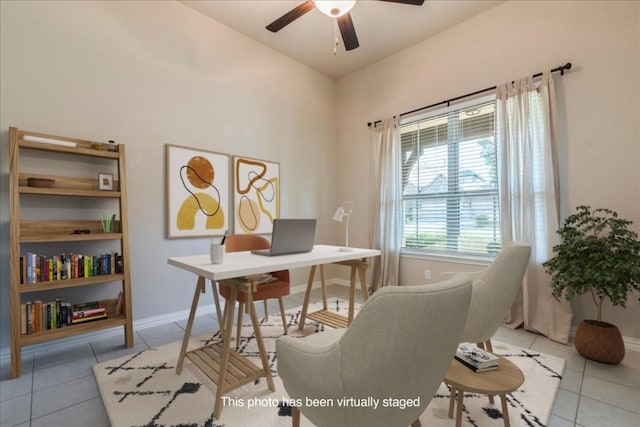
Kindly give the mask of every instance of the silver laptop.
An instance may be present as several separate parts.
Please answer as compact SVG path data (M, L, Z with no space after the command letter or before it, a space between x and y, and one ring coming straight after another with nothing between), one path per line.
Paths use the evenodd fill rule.
M313 248L315 237L316 219L274 219L271 243L271 248L251 251L254 254L267 256L271 256L291 254L307 252L311 251Z

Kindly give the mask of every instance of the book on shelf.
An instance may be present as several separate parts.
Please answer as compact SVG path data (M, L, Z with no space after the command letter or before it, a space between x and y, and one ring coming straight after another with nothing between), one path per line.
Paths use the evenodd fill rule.
M485 350L480 348L474 344L468 343L460 343L455 354L455 359L477 372L494 369L497 369L499 365L499 357Z
M93 320L102 319L108 317L107 311L105 306L101 302L97 301L90 302L79 304L74 304L72 307L72 318L71 323L74 324L81 323Z
M21 303L21 334L26 336L27 332L27 307L25 303Z
M98 315L106 314L107 312L105 307L100 307L102 308L90 309L92 310L78 311L73 311L72 316L72 320L95 316Z
M74 304L72 308L72 320L99 315L106 314L106 309L104 305L98 301L91 302L79 304Z
M70 253L51 256L44 255L40 255L30 252L26 252L20 256L20 274L21 284L29 284L62 280L74 279L117 274L121 274L123 270L122 255L115 252L99 254L100 255L86 255Z
M71 304L67 302L63 302L58 297L55 301L43 302L42 300L28 301L21 303L21 335L27 335L56 329L72 324Z
M45 329L43 313L43 304L42 300L33 301L27 301L23 304L21 304L21 334L31 334L41 332Z
M107 318L108 317L106 312L101 313L103 314L97 314L83 317L75 318L72 319L72 324L84 323L85 322L101 319Z
M78 304L74 304L73 307L74 312L77 311L92 310L90 309L104 308L103 304L99 301L89 301L91 302L87 302Z
M120 316L124 314L124 292L120 291L117 302L115 314L116 316Z

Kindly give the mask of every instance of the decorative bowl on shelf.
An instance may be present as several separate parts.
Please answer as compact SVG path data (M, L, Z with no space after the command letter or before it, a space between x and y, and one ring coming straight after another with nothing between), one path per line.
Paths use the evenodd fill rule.
M28 186L33 187L49 188L54 186L55 184L55 180L53 179L41 178L28 178L27 183L28 181Z

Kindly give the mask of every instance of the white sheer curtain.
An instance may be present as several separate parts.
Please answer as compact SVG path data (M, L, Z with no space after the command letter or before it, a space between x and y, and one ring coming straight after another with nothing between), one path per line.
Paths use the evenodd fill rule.
M501 236L504 243L513 240L525 240L532 246L531 258L520 295L512 308L509 324L515 328L523 324L525 328L541 333L556 341L568 343L572 315L569 303L556 301L551 295L548 278L541 264L551 257L553 245L558 241L556 232L559 224L556 157L555 150L556 143L555 96L553 80L550 72L544 72L537 88L532 77L499 85L497 89L496 136L498 156L498 179L500 191Z
M371 284L373 292L382 286L399 285L399 258L401 243L402 218L401 217L402 199L400 179L400 130L398 121L395 117L383 120L381 125L376 127L373 132L374 142L371 153L371 160L370 231L370 246L381 251L381 256L374 259Z

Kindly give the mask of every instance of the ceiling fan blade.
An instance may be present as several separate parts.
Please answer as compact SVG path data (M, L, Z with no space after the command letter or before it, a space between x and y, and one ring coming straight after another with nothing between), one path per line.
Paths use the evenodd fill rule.
M359 47L359 44L352 19L349 12L337 18L337 22L341 33L344 45L346 50L349 51Z
M385 1L395 3L399 3L403 4L421 6L424 2L426 0L379 0L381 1Z
M308 0L303 3L288 12L265 27L270 31L275 32L280 30L292 22L305 14L311 10L315 8L315 6L312 0Z

